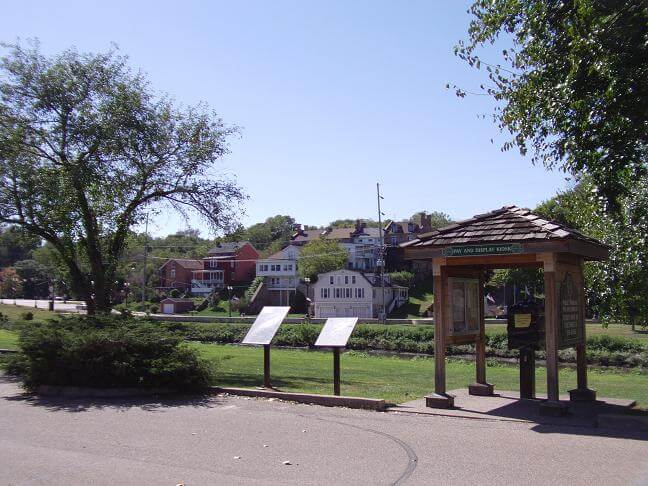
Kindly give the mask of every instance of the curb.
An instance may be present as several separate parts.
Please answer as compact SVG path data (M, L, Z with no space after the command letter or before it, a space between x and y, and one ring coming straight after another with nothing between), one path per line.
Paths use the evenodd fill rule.
M386 407L385 400L343 396L325 395L284 392L268 389L256 389L223 387L211 387L211 394L218 394L225 393L234 395L263 398L273 398L301 403L333 407L343 407L357 409L362 409L380 411L384 411Z

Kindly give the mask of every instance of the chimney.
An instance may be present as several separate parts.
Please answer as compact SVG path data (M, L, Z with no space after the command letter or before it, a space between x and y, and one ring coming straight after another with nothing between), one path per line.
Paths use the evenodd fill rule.
M431 220L432 220L431 215L427 215L425 212L421 212L423 213L420 213L420 217L421 225L420 223L421 231L422 233L426 233L432 231Z
M363 232L366 227L366 222L360 219L356 219L355 230L356 233L360 233Z

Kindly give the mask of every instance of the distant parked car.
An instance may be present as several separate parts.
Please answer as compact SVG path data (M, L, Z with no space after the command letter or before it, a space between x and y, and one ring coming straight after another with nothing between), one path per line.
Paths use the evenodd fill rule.
M59 296L55 296L54 299L56 301L63 301L64 299L63 297Z

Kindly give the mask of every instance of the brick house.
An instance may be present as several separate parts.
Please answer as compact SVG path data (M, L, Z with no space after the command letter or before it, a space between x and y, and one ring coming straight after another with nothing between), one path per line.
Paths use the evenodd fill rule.
M191 289L192 272L203 268L203 263L201 260L187 259L175 259L168 259L158 270L160 283L157 289L163 291L168 291L173 289L177 289L184 292Z
M191 292L197 294L209 294L213 288L222 288L229 285L238 285L248 283L255 278L256 262L259 258L259 253L250 242L242 242L226 242L220 243L209 251L207 256L203 258L201 268L193 271L191 280L192 284Z

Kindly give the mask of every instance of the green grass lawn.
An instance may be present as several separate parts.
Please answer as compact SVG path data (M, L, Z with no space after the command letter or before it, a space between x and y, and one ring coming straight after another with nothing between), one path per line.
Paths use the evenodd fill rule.
M638 340L648 345L648 332L642 332L640 327L636 330L639 331L633 333L631 327L627 325L611 323L606 328L602 324L588 323L586 325L586 336L604 335L624 337ZM506 333L506 323L504 320L502 323L492 324L486 324L486 333L489 334Z
M396 357L378 357L349 351L341 356L342 384L342 395L381 398L393 403L400 403L422 397L434 389L434 358L405 359ZM320 351L298 351L272 349L271 356L273 385L283 390L327 394L332 394L332 353ZM263 349L228 345L195 344L205 358L219 361L218 385L225 386L252 387L263 385ZM590 386L598 390L599 396L636 399L641 407L648 407L648 374L637 371L613 371L591 370L589 374ZM519 390L519 372L517 366L489 363L487 373L488 381L501 390ZM447 390L465 387L474 380L475 370L474 363L450 359L447 368ZM563 392L576 387L576 372L571 369L560 369L560 388ZM544 368L537 368L537 392L544 392L546 388L546 373Z
M42 309L33 308L33 307L16 306L9 304L0 304L0 313L9 318L9 320L21 320L24 313L29 312L33 312L34 320L39 321L44 321L50 318L56 317L57 313Z
M0 329L0 349L17 349L18 335L14 332Z

